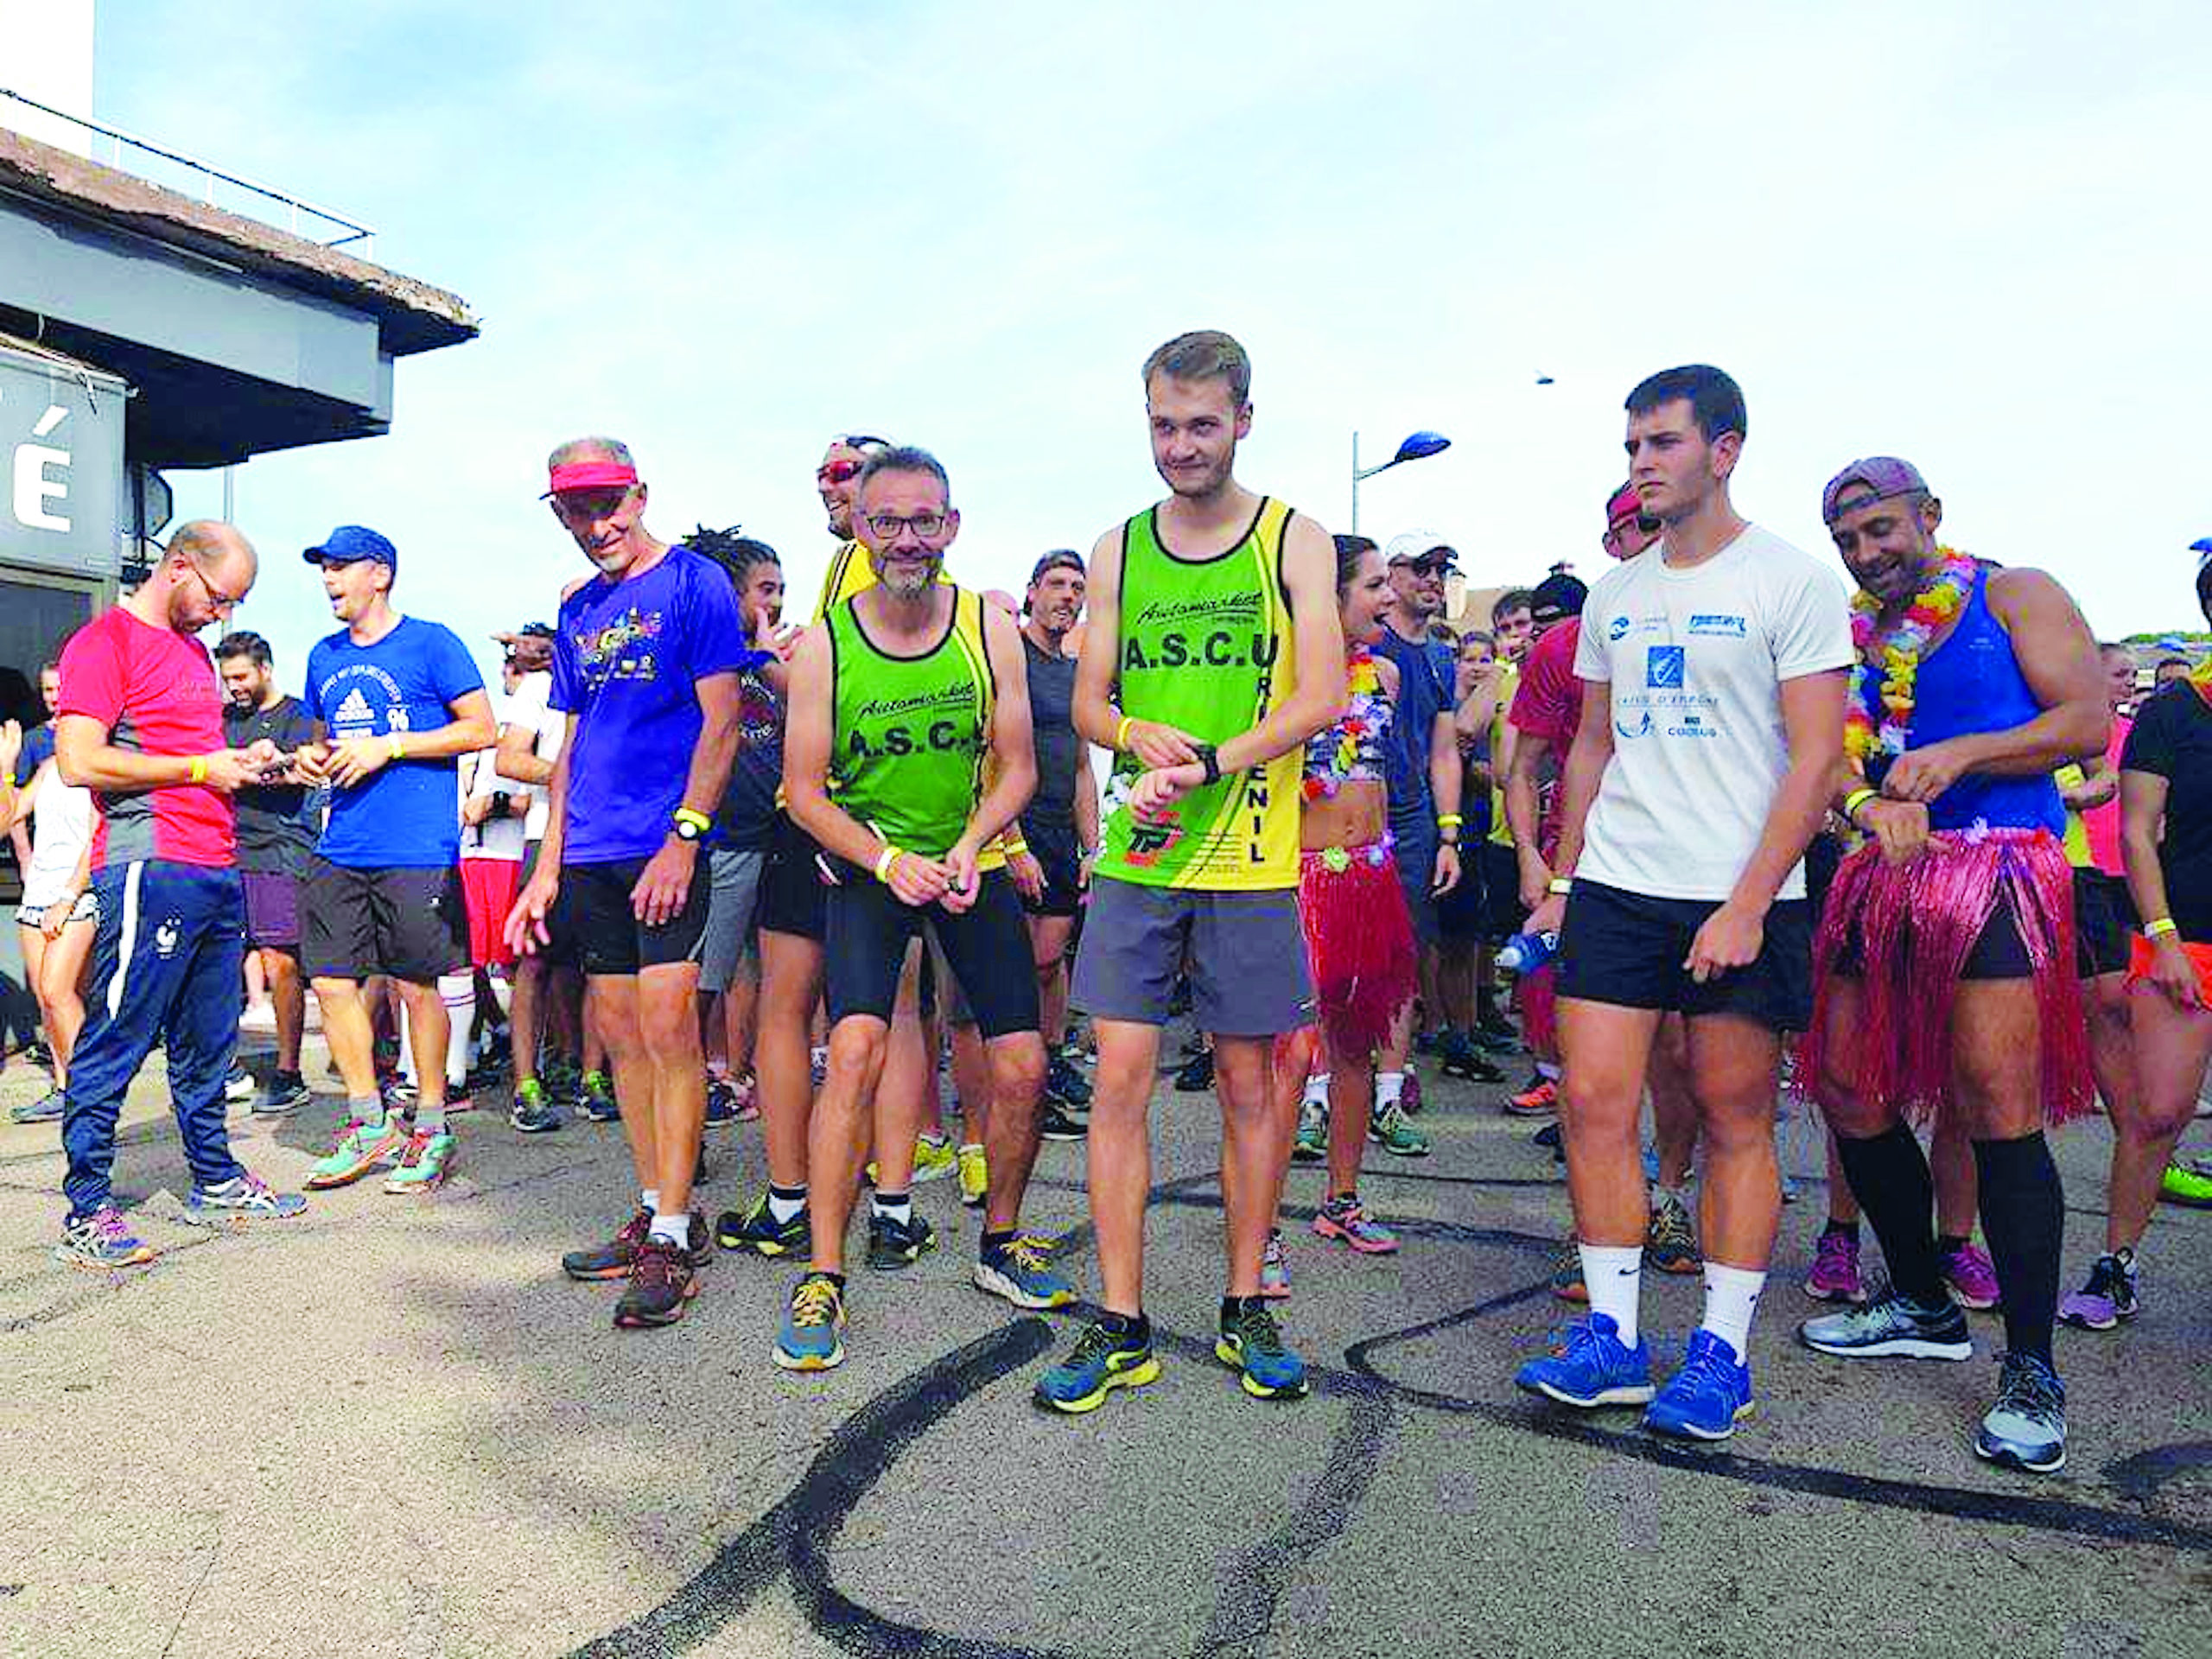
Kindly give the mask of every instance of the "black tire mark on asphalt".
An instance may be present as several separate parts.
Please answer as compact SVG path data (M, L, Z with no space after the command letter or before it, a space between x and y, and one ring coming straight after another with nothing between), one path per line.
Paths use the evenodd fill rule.
M2107 1465L2102 1471L2107 1481L2129 1498L2145 1503L2152 1501L2165 1483L2197 1469L2212 1468L2212 1441L2179 1443L2147 1450Z

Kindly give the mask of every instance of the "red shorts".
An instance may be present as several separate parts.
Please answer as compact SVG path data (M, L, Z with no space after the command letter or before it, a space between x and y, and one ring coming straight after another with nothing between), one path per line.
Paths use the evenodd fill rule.
M467 914L470 960L478 968L512 967L517 958L504 939L505 925L518 895L521 866L518 861L492 859L462 859L460 868Z

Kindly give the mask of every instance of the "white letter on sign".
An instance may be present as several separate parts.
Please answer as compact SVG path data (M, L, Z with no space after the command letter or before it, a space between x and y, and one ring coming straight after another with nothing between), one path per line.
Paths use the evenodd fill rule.
M67 532L71 529L70 518L48 510L48 502L65 502L69 490L66 479L48 477L47 467L67 468L70 461L69 451L28 442L16 448L14 467L13 509L16 520L25 527Z

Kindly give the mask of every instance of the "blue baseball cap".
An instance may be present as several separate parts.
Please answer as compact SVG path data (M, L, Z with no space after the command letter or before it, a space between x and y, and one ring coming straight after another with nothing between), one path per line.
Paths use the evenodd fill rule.
M2190 550L2196 552L2201 556L2212 556L2212 536L2200 538L2190 544Z
M373 530L357 525L341 525L334 530L321 544L303 550L303 561L314 565L344 564L366 560L379 563L396 573L397 556L396 548L387 538Z

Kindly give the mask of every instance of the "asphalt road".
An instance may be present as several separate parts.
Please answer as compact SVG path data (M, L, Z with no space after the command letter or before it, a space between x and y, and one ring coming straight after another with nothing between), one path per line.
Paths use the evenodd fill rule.
M658 1333L614 1332L612 1289L566 1283L556 1257L620 1221L632 1191L616 1130L583 1124L525 1140L490 1113L464 1118L455 1175L430 1199L386 1198L374 1181L315 1198L303 1217L241 1235L206 1235L176 1221L184 1173L156 1077L133 1094L118 1185L164 1256L151 1270L111 1281L54 1262L60 1163L52 1128L0 1128L0 1653L159 1659L270 1655L2202 1655L2212 1649L2212 1213L2162 1211L2145 1254L2145 1313L2113 1335L2060 1334L2075 1426L2068 1471L2040 1480L1979 1464L1967 1439L1993 1380L1999 1324L1981 1314L1971 1365L1833 1362L1790 1340L1821 1205L1819 1142L1802 1123L1785 1129L1786 1160L1808 1185L1791 1209L1753 1349L1760 1409L1726 1449L1686 1449L1647 1437L1627 1411L1578 1419L1523 1398L1509 1379L1562 1313L1543 1285L1567 1206L1554 1164L1487 1090L1430 1081L1426 1161L1371 1160L1365 1196L1405 1236L1396 1258L1355 1259L1305 1232L1319 1176L1293 1173L1288 1335L1318 1369L1315 1396L1294 1406L1250 1402L1210 1354L1222 1269L1212 1103L1163 1089L1157 1101L1148 1305L1166 1344L1162 1380L1077 1421L1039 1414L1028 1387L1073 1320L1020 1317L966 1283L975 1226L948 1182L920 1190L944 1247L903 1275L855 1274L846 1366L800 1380L766 1357L792 1268L723 1256L684 1324ZM330 1097L288 1122L233 1119L240 1154L278 1184L296 1187L337 1122ZM1046 1148L1028 1220L1068 1237L1069 1271L1090 1286L1079 1146ZM2101 1240L2102 1120L2060 1137L2069 1198L2069 1281ZM712 1131L716 1210L761 1179L757 1125ZM1695 1281L1649 1279L1645 1324L1675 1352L1698 1312ZM0 1077L0 1104L36 1091L20 1061Z

